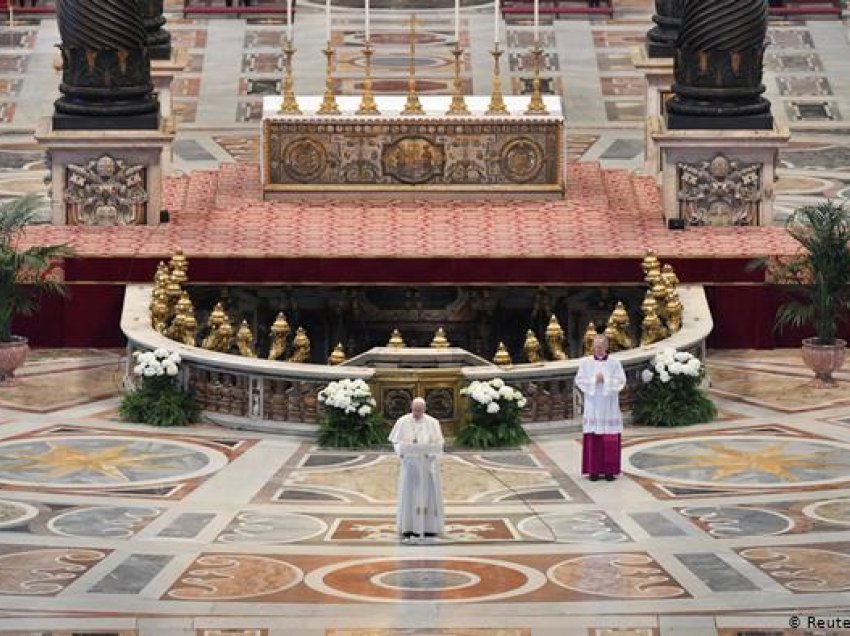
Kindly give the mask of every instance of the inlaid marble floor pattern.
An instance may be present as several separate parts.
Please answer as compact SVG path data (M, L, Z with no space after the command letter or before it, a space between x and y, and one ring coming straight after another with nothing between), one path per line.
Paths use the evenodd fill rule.
M579 474L580 443L575 436L542 440L519 449L481 453L450 451L441 462L448 523L444 536L420 545L399 545L393 519L398 462L390 453L329 450L282 436L240 432L204 425L169 431L120 423L114 417L114 399L46 411L29 401L25 410L0 409L0 633L239 634L572 634L783 633L793 616L831 617L846 608L850 581L850 407L845 376L833 397L789 410L762 377L745 386L719 371L749 369L791 384L803 380L796 352L723 352L712 354L709 367L719 373L712 389L725 415L718 423L679 430L629 428L623 445L624 476L613 483L588 481ZM98 355L88 351L41 355L32 368L56 358L68 368L55 370L59 379Z

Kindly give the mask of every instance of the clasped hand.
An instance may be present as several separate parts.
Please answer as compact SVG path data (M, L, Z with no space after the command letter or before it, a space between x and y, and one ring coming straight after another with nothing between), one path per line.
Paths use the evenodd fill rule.
M601 373L596 373L595 378L596 383L603 383L604 381L604 375Z

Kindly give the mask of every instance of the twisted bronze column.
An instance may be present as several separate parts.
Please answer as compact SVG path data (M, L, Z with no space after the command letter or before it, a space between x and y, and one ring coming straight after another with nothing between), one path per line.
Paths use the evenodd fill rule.
M767 28L767 0L685 0L681 29L677 42L674 63L673 97L667 105L667 122L670 129L770 129L773 125L769 101L762 97L765 88L762 82L763 58Z
M682 21L683 0L655 0L656 12L652 19L656 25L646 33L646 49L650 58L669 58L674 57L675 47Z
M163 12L164 0L140 0L143 17L143 22L146 33L146 45L151 60L165 60L171 58L171 34L163 28L166 22Z
M159 103L154 95L141 6L138 0L57 0L57 18L62 44L63 72L60 87L61 97L55 102L54 129L157 129L159 122Z

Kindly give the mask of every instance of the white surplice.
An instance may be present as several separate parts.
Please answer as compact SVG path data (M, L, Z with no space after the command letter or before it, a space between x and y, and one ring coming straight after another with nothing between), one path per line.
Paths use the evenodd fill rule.
M626 386L626 376L619 360L609 355L605 360L596 360L592 355L581 359L578 373L575 380L576 385L584 395L583 433L602 435L623 433L623 420L619 405L619 392ZM596 383L596 373L603 374L603 382Z
M444 519L439 463L438 459L443 451L444 440L438 420L424 413L418 421L411 413L398 418L392 430L389 438L401 460L401 469L398 484L397 527L399 533L411 532L420 535L427 533L439 534L443 531Z

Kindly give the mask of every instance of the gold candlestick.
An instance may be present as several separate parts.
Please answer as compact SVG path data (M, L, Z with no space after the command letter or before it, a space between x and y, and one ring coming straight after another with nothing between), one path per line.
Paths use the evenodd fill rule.
M283 50L285 58L285 69L282 85L282 102L279 111L282 114L302 114L295 97L293 90L292 61L292 57L295 51L292 45L291 39L287 38L286 43Z
M365 56L365 73L363 87L363 93L360 106L356 112L359 115L375 115L380 114L374 99L372 92L371 63L371 58L373 50L368 39L364 43L363 55Z
M418 22L415 15L412 15L408 23L410 26L410 57L409 68L408 91L406 103L404 108L401 112L402 115L415 115L424 114L424 110L422 106L416 91L415 72L415 27Z
M547 114L548 112L543 101L540 89L540 72L541 60L543 51L539 43L538 39L532 51L534 58L534 73L532 85L532 94L528 108L525 114Z
M463 52L458 41L452 51L455 59L454 66L453 94L450 108L445 115L469 115L470 112L465 102L462 92L460 73L460 59Z
M326 49L323 51L327 58L326 85L322 103L317 113L321 115L331 115L340 114L340 110L336 101L333 88L333 78L332 73L334 50L331 45L330 39L328 40Z
M492 80L492 89L491 98L487 112L488 115L498 115L507 114L508 110L504 101L502 91L499 59L503 51L500 50L498 40L494 44L494 49L490 52L494 59L494 68Z

